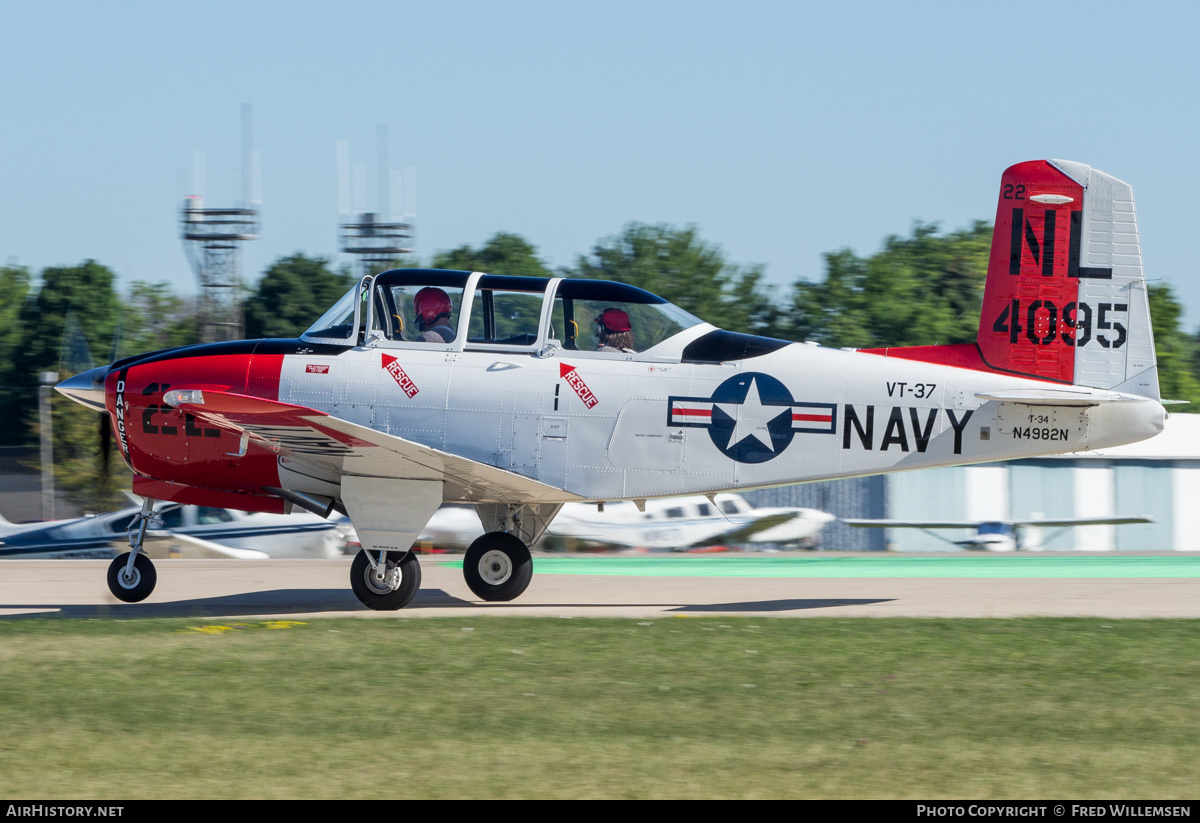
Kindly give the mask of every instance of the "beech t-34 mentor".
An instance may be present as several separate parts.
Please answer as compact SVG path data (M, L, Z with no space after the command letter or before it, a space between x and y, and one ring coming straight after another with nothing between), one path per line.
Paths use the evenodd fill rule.
M978 338L975 344L860 350L833 350L717 329L658 297L621 283L429 270L396 270L365 277L298 339L218 343L146 354L75 376L57 387L64 395L110 414L120 451L134 473L133 492L145 498L256 511L344 509L364 546L350 567L353 591L371 609L398 609L409 603L420 586L420 569L410 545L442 502L473 503L486 532L466 552L463 571L470 589L483 600L512 600L532 579L531 545L565 502L626 500L746 489L822 479L1076 451L1134 442L1158 434L1164 422L1131 187L1108 175L1073 161L1031 161L1003 173ZM115 596L131 603L151 594L155 568L138 548L152 505L147 501L139 529L131 529L131 552L114 559L107 579Z

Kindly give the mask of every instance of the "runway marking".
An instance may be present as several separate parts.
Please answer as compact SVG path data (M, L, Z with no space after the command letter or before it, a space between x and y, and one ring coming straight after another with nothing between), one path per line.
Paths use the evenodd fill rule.
M703 556L534 558L535 574L554 574L716 577L839 578L1200 578L1200 556L1048 556L852 557L818 557L797 557L746 556L726 557ZM447 566L461 567L461 560L446 561Z

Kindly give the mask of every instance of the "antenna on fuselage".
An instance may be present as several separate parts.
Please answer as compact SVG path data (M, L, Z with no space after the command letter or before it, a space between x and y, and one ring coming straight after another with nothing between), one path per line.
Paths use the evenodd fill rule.
M241 243L258 239L260 195L258 191L258 165L252 145L251 109L249 104L242 104L242 144L243 166L241 171L242 193L241 205L233 208L205 208L203 194L203 167L194 178L194 193L185 197L181 212L181 231L186 254L200 284L199 317L203 343L240 339L243 335L243 319L240 271Z
M348 142L341 139L337 145L339 221L339 247L342 252L354 256L360 277L390 268L397 257L414 251L412 221L392 219L393 190L400 188L400 180L389 171L387 126L381 124L377 130L378 147L377 190L377 212L366 212L365 167L356 165L353 185L350 176L351 167Z

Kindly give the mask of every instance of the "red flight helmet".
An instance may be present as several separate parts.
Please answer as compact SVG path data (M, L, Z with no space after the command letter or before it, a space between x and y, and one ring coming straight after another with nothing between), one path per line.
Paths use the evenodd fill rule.
M622 310L614 308L607 308L596 317L596 321L607 333L617 333L631 331L631 325L628 314Z
M413 308L419 322L423 327L432 325L441 315L449 316L452 312L452 303L446 292L438 288L432 287L425 287L416 293L413 299Z

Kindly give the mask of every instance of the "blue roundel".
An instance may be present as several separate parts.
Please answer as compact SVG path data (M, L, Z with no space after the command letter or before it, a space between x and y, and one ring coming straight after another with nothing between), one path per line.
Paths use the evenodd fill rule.
M794 435L792 416L793 397L780 381L766 374L750 372L732 377L723 382L712 394L713 407L709 434L715 446L726 456L743 463L761 463L772 459L782 453L790 443Z

